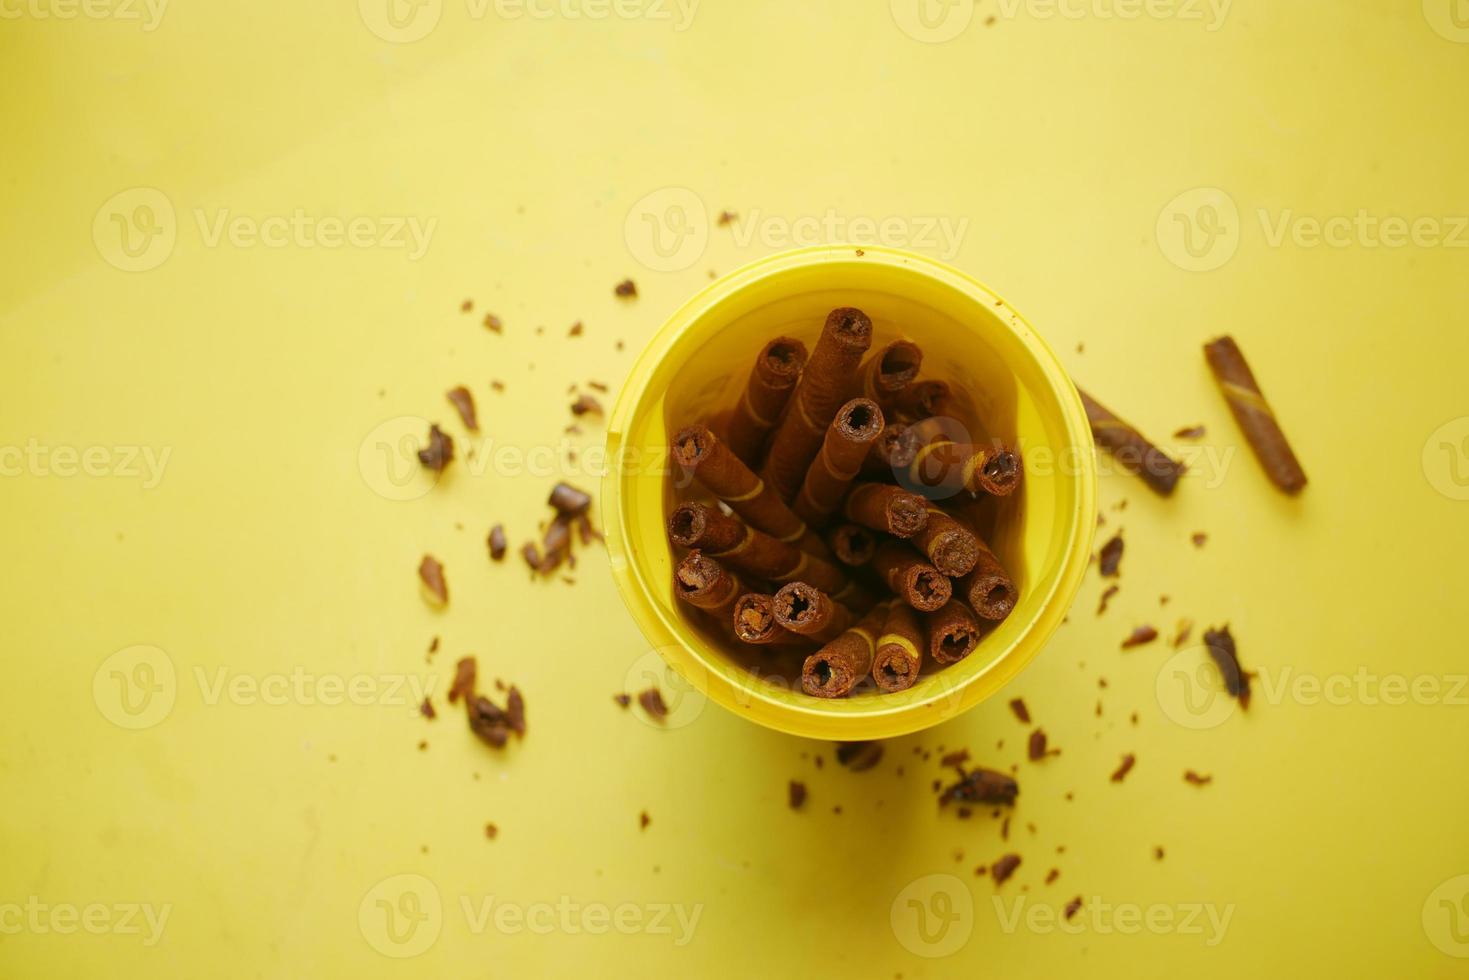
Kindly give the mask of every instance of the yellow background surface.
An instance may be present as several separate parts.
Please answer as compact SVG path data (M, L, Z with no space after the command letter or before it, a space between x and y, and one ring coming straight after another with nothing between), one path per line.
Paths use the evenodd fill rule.
M526 976L553 963L576 975L1126 976L1465 975L1469 950L1465 654L1461 630L1469 488L1465 233L1469 13L1445 3L1240 0L1221 12L1202 5L998 3L847 2L652 4L549 8L430 2L389 22L373 3L169 3L155 23L141 4L4 0L1 24L0 508L6 559L0 740L0 976ZM559 446L573 382L619 382L646 336L709 275L828 231L839 239L888 218L889 241L947 259L996 288L1049 339L1081 385L1196 464L1174 499L1162 501L1125 474L1102 479L1103 536L1125 529L1121 592L1099 618L1094 573L1055 639L1013 686L1063 754L1038 765L1022 759L1026 732L998 698L935 730L891 742L876 770L844 772L825 745L763 731L685 692L664 731L610 700L660 673L591 548L568 585L486 560L485 531L503 520L516 546L533 535L554 480L596 484L586 464L493 463L492 449ZM1239 338L1313 480L1298 501L1270 489L1211 385L1199 344L1226 330ZM1180 688L1200 662L1197 649L1118 649L1133 625L1232 624L1245 665L1262 673L1248 714ZM499 754L476 742L443 700L454 659L467 653L526 692L531 732ZM443 392L460 383L480 401L478 453L430 489L385 466L397 419L436 419L467 446ZM1007 842L986 810L965 821L934 804L940 747L1019 774L1021 793ZM269 228L296 215L366 219L367 245L294 230L268 244L216 227ZM414 579L424 551L445 561L452 602L431 610ZM1420 221L1416 243L1388 245L1359 216ZM999 891L973 869L1013 849L1025 863ZM423 255L392 245L396 218L433 226ZM440 718L420 719L407 689L432 682ZM1088 901L1072 932L1046 917L1077 895ZM1335 244L1314 243L1302 218L1336 218ZM1196 422L1209 436L1191 450L1166 434ZM790 778L811 788L804 813L786 808ZM169 911L159 936L127 906ZM329 704L333 684L355 684L359 703ZM1139 760L1124 784L1107 779L1125 752ZM950 250L927 219L964 229ZM636 301L611 296L623 276L637 279ZM1187 767L1215 776L1203 789L1182 782Z

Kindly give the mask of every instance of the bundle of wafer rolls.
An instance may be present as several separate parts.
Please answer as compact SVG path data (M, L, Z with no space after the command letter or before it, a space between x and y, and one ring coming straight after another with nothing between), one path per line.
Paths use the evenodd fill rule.
M964 659L1017 604L1015 582L966 514L977 502L1014 493L1023 474L1016 447L973 437L945 414L951 391L943 380L919 378L924 353L914 341L900 338L874 351L872 320L858 308L831 311L812 350L797 338L775 337L758 352L736 407L716 419L690 419L671 439L676 482L686 495L667 514L667 533L678 557L673 592L691 615L706 617L727 641L788 659L806 695L822 698L903 692L922 676Z

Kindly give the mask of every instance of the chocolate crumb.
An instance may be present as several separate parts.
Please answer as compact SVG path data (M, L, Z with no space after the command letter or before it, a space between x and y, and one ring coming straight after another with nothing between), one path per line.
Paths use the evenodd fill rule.
M511 730L505 712L484 696L477 696L467 698L469 726L473 732L489 745L496 748L504 748Z
M496 333L503 333L503 325L501 320L497 316L487 313L483 319L483 326L488 329Z
M472 394L468 388L462 385L447 391L447 397L460 416L463 423L467 429L473 432L478 430L477 414Z
M1120 590L1120 586L1116 584L1112 584L1101 594L1097 611L1098 616L1102 615L1106 610L1112 597L1116 595Z
M485 826L485 834L488 839L493 840L497 838L498 832L498 828L496 824L492 822L488 822Z
M585 513L590 507L592 499L588 493L563 482L558 482L554 487L547 502L561 515L567 517L576 517Z
M456 703L461 696L467 701L474 695L476 686L477 666L476 660L472 655L459 659L456 665L456 672L447 696L450 703Z
M437 714L430 697L425 696L420 706L420 714L425 718L431 720L436 719Z
M1184 774L1184 780L1189 783L1196 786L1205 786L1212 782L1213 778L1212 775L1202 775L1192 770L1186 770Z
M614 288L614 294L619 297L626 298L634 298L638 295L635 283L630 277L618 283Z
M788 788L788 804L791 809L799 809L804 803L807 797L807 787L802 781L790 780Z
M429 748L429 744L427 740L421 740L417 746L420 751L425 751Z
M466 299L463 300L460 308L462 313L467 313L472 311L473 307L473 299Z
M1018 783L1009 775L992 770L978 768L967 772L962 772L958 781L944 789L940 798L941 805L953 802L1005 804L1013 805L1018 794Z
M440 605L448 601L447 585L442 564L431 556L425 555L422 559L418 570L419 578Z
M718 226L722 227L726 227L738 219L738 214L727 210L723 210L717 220Z
M1175 648L1181 648L1188 640L1191 635L1193 627L1192 621L1186 618L1179 620L1172 643Z
M1124 550L1124 542L1119 531L1102 548L1099 553L1099 570L1101 575L1108 577L1118 576L1120 563Z
M668 710L660 691L655 687L650 687L638 695L638 702L646 713L656 720L661 721L667 717Z
M584 331L584 326L582 321L577 321L570 327L568 334L569 337L577 337L582 335Z
M594 380L588 381L588 386L602 393L606 393L610 390L608 385L602 382Z
M1031 718L1028 709L1022 699L1017 698L1010 701L1009 705L1017 718L1024 724L1030 724Z
M584 394L578 397L571 407L571 412L578 417L589 414L603 415L603 409L600 403L592 396Z
M540 572L542 564L542 559L539 551L534 543L527 543L522 548L520 552L524 560L533 572Z
M1128 649L1147 644L1157 639L1158 633L1156 629L1150 625L1143 625L1135 628L1132 632L1121 644L1121 649Z
M1049 755L1058 755L1060 750L1048 749L1048 738L1042 729L1038 728L1030 736L1028 747L1028 756L1031 761L1038 761Z
M1114 771L1110 777L1111 781L1119 783L1123 781L1128 774L1133 768L1136 762L1135 755L1129 753L1123 756L1120 764L1116 771Z
M1193 426L1185 427L1176 430L1173 434L1175 438L1184 439L1198 439L1203 437L1206 433L1206 429L1203 424Z
M515 732L518 737L523 737L527 729L525 713L525 704L523 696L516 686L511 685L507 694L506 711L506 720L511 730Z
M1064 911L1065 919L1070 920L1081 909L1083 902L1082 897L1078 896L1066 904Z
M882 757L884 749L880 743L871 741L860 741L839 743L835 753L838 762L853 772L865 771L875 767Z
M1155 859L1160 861L1164 859L1165 853L1163 846L1155 846L1154 851L1154 855Z
M440 639L436 634L432 639L428 649L428 653L432 654L438 651L440 644Z
M503 560L508 546L506 535L502 524L496 524L489 533L487 541L491 559L498 562Z
M1251 695L1250 684L1250 675L1243 670L1238 659L1235 641L1227 625L1216 630L1206 630L1204 640L1209 654L1219 670L1227 692L1237 699L1242 709L1248 709Z
M1059 870L1053 867L1047 874L1044 883L1050 885L1059 878L1060 874Z
M454 452L453 440L435 424L431 424L427 445L417 452L417 457L423 467L440 473L452 461Z
M1007 814L1004 818L1002 822L1000 834L1002 840L1008 840L1010 828L1010 818Z
M639 817L639 823L640 829L645 829L651 822L651 818L646 810L640 812Z
M626 693L620 693L613 696L613 700L621 707L625 709L628 708L631 702L631 696Z
M1019 855L1011 853L1005 855L993 864L991 871L991 875L997 885L1002 884L1009 879L1020 865L1022 860Z
M1196 547L1201 548L1206 544L1208 535L1203 532L1194 532L1191 536L1191 541Z
M503 392L505 389L505 385L503 381L496 379L489 382L492 389L498 392Z
M970 752L966 749L960 749L943 756L940 760L940 764L946 767L951 767L960 766L970 758Z

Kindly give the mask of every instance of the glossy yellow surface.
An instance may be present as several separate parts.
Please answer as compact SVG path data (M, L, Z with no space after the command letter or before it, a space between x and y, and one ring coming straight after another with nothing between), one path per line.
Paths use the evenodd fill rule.
M204 4L0 2L0 116L7 124L0 188L0 511L7 559L0 725L0 976L529 976L547 968L590 976L1462 976L1469 965L1469 790L1459 762L1469 731L1461 616L1469 535L1465 132L1456 102L1469 80L1469 11L1446 2L934 3L469 3ZM1191 463L1191 474L1166 502L1125 474L1102 473L1100 538L1124 530L1121 590L1098 617L1102 580L1089 572L1069 621L1012 685L1062 754L1033 764L1003 696L923 734L892 740L875 770L845 772L825 744L775 733L672 687L664 731L610 696L666 680L595 549L583 549L572 586L487 561L484 535L503 520L516 547L534 534L555 480L596 486L601 423L566 437L571 383L619 383L654 330L715 274L797 244L856 238L918 250L976 276L1021 310L1080 384ZM1199 345L1226 330L1239 339L1312 480L1298 500L1274 492L1243 444L1205 368ZM531 732L500 754L474 741L443 696L457 656L525 690ZM940 745L1020 775L1008 842L986 809L963 821L934 804ZM1217 696L1197 645L1167 645L1178 618L1232 626L1245 666L1260 672L1248 713ZM462 455L436 487L402 457L433 419L456 436ZM450 607L425 604L414 571L426 551L446 564ZM458 383L475 392L483 431L472 441L443 396ZM972 871L1012 849L1025 860L1001 888ZM1166 639L1125 653L1120 639L1150 621ZM809 786L804 813L786 808L791 778ZM415 694L429 684L440 718L419 718ZM1054 916L1075 895L1088 901L1064 930ZM1138 762L1120 786L1107 778L1127 752ZM1196 422L1209 430L1197 444L1169 434ZM630 275L640 295L618 301L611 286Z

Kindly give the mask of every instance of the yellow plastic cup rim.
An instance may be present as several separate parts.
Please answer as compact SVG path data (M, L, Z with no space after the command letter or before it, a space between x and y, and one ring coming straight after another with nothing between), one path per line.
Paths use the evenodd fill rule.
M1096 467L1090 428L1077 391L1055 355L1025 319L981 282L940 261L902 249L858 244L802 247L761 258L709 284L675 312L646 346L630 372L609 418L607 444L608 470L602 481L601 512L612 573L622 598L639 629L687 688L763 726L800 736L846 741L893 737L928 728L956 716L1000 691L1032 660L1064 619L1088 565L1096 523ZM1041 586L1025 596L1003 625L1010 639L1002 646L925 676L907 692L846 699L821 699L759 679L724 654L674 609L669 580L672 559L665 538L661 550L635 546L650 541L647 522L657 520L657 537L662 537L663 513L660 503L667 469L618 465L630 432L639 431L653 414L662 412L668 376L664 359L693 332L717 330L738 308L742 294L779 295L784 281L808 281L811 274L862 281L863 276L901 283L919 297L938 296L968 313L961 321L1003 349L1005 364L1024 384L1053 453L1065 451L1072 464L1053 473L1058 525Z

